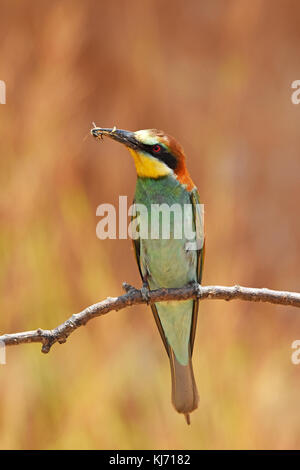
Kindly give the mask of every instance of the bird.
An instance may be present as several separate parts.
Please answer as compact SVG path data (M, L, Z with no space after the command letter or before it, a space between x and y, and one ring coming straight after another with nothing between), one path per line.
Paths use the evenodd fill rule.
M195 283L201 284L204 259L205 246L203 210L198 191L187 169L185 154L181 145L171 136L160 130L154 129L146 129L133 132L115 128L101 128L94 125L90 132L96 139L103 139L103 135L126 146L133 158L137 175L134 202L135 207L147 207L147 216L137 212L139 229L132 241L136 260L143 283L142 293L148 300L147 291L162 288L176 288ZM171 399L176 411L184 415L187 423L190 424L190 413L198 407L199 397L192 364L192 359L198 312L198 299L190 299L181 301L169 301L150 304L154 318L170 361L171 377ZM174 213L170 213L170 236L163 238L163 216L155 219L156 236L152 238L147 224L153 222L152 208L163 205L171 208L175 207ZM182 228L183 220L175 217L187 207L190 209L184 219L192 227L194 235L194 245L189 245L190 241L184 233L176 238L175 231Z

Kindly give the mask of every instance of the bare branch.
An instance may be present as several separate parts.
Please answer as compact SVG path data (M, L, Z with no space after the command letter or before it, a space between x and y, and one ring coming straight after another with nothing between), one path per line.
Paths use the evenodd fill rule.
M146 297L144 292L124 283L123 287L126 293L118 297L109 297L102 301L88 307L82 311L73 315L62 324L51 330L44 330L40 329L12 334L6 334L0 337L0 344L13 345L36 342L42 343L42 352L48 353L55 342L64 343L72 332L92 319L99 316L104 315L114 310L117 311L132 305L147 303L148 298L151 303L173 300L185 300L195 298L200 300L209 299L220 299L228 301L235 299L257 302L265 302L296 307L300 307L300 293L289 292L285 291L277 291L264 288L252 288L242 287L237 285L232 287L218 286L201 286L197 283L180 288L164 289L166 288L150 291Z

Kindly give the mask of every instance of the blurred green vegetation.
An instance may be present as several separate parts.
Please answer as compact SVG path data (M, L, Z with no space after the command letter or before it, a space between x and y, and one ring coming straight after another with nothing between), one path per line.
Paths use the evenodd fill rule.
M119 295L123 280L139 286L140 280L129 240L97 240L96 235L96 207L103 202L117 203L119 195L134 196L135 172L131 158L124 148L106 140L102 146L87 135L93 121L104 127L113 126L133 130L155 127L174 135L185 148L190 171L205 204L207 245L204 284L239 284L299 291L300 195L299 123L300 108L291 103L291 82L300 78L298 1L189 1L73 1L1 0L0 5L0 79L7 83L7 105L0 105L0 181L1 187L0 218L0 332L9 333L40 327L51 328L88 305L109 296ZM75 332L65 345L56 345L48 355L40 354L38 345L24 345L7 349L7 364L0 366L0 449L65 449L69 448L132 449L300 448L300 366L291 365L291 342L300 337L300 319L295 309L255 303L205 301L201 304L193 363L200 393L200 408L193 414L190 428L170 405L170 378L168 361L149 308L136 307L102 317Z

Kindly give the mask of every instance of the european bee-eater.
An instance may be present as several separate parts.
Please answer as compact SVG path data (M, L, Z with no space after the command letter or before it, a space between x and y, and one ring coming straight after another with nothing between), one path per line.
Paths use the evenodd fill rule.
M203 221L198 192L186 168L184 151L175 139L161 131L154 129L142 130L133 132L111 128L102 128L94 127L91 132L97 139L106 136L125 145L133 157L137 174L137 179L134 202L137 208L141 205L147 208L147 218L139 216L139 237L133 241L136 258L144 286L150 289L179 287L196 282L201 283L202 270L204 259L204 236ZM197 320L198 300L191 300L161 302L150 305L170 361L172 385L172 402L177 411L184 414L189 425L189 413L196 409L198 404L198 394L192 366L192 356ZM166 204L170 207L178 207L170 221L170 234L168 238L162 236L163 227L159 227L155 237L142 237L144 224L151 222L151 209L156 205ZM187 221L193 228L197 245L190 249L188 244L190 241L183 232L180 237L175 236L175 231ZM178 208L182 210L183 218L178 216ZM184 211L187 206L191 209L187 215ZM158 224L162 226L163 220L160 216Z

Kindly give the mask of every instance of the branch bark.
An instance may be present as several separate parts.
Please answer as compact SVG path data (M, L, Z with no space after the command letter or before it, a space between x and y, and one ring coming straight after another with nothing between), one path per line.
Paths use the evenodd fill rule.
M163 289L148 291L146 296L144 290L139 290L124 282L123 287L126 293L118 297L109 297L102 301L88 307L82 311L73 315L62 324L51 330L44 330L40 329L12 334L7 334L0 336L0 345L15 345L25 343L42 343L42 353L48 353L54 343L64 343L72 332L92 319L106 314L114 310L117 311L132 305L159 302L173 300L185 300L195 298L200 300L209 299L220 299L228 301L235 299L256 302L265 302L296 307L300 307L300 293L272 290L264 288L254 288L242 287L237 285L232 287L218 286L201 286L197 283L179 288Z

